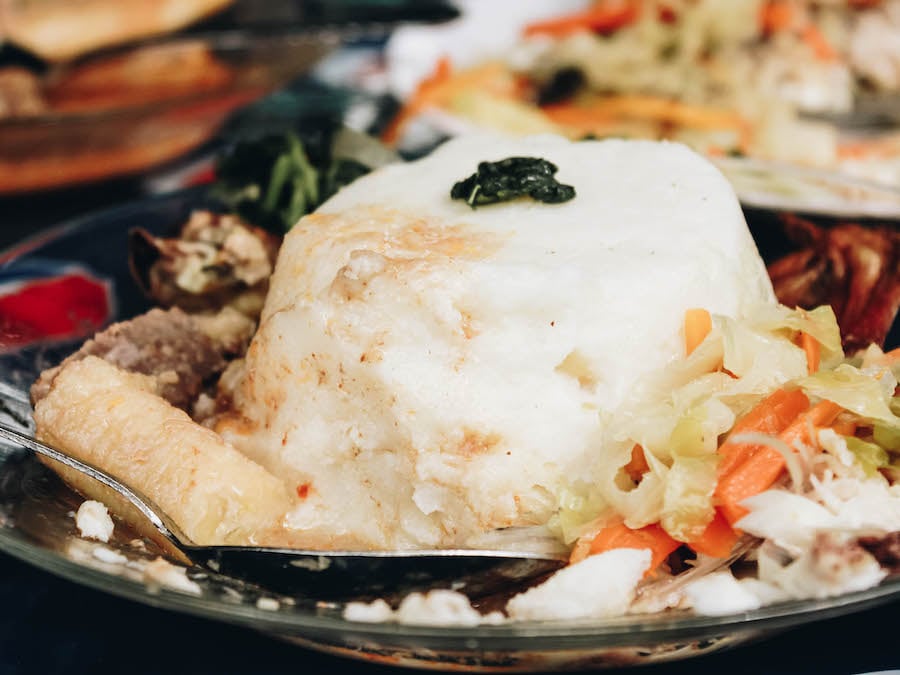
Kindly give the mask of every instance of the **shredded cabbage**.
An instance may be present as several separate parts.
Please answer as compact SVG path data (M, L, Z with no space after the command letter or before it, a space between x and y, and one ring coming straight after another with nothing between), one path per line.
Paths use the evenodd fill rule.
M760 329L774 331L804 332L818 341L822 348L821 360L824 368L835 365L844 357L839 328L834 311L830 306L824 305L811 310L793 309L780 305L761 307L753 313L752 323Z
M750 512L734 525L749 536L739 545L750 546L749 534L766 540L762 547L754 546L758 577L754 582L769 598L818 597L871 586L884 577L878 562L861 548L853 549L853 536L900 530L900 398L894 395L897 385L896 361L877 348L845 358L833 311L827 306L808 311L766 306L738 319L713 315L713 329L693 352L637 383L618 409L601 413L592 482L562 493L554 527L567 543L592 538L611 522L623 520L633 530L658 523L674 540L687 543L698 540L716 515L716 488L723 440L743 415L779 387L800 387L814 403L831 400L846 411L837 419L857 424L855 433L809 426L813 436L791 440L752 429L732 436L736 442L772 448L784 455L788 474L763 492L741 502ZM660 575L665 588L644 606L680 606L689 601L682 587L665 585L674 576ZM819 372L809 375L806 352L798 345L800 332L814 337L821 346ZM630 465L634 446L639 445L648 466L641 476Z
M889 429L900 430L900 419L891 409L891 400L898 382L887 368L876 372L867 372L845 363L832 370L825 370L799 380L798 385L809 395L832 401L846 409L856 413L865 419L881 423Z
M660 525L675 539L681 541L689 541L699 538L713 518L715 513L712 498L716 483L716 468L718 459L714 454L700 457L677 456L667 476L663 498L663 510Z
M847 447L853 454L856 460L861 466L868 476L873 476L877 474L878 470L890 466L890 458L886 450L879 445L852 436L850 437L844 437Z
M608 504L598 491L592 490L585 484L580 483L563 488L559 495L559 510L549 524L550 529L558 533L563 542L570 545L582 537L595 533L604 523L600 515L608 510Z

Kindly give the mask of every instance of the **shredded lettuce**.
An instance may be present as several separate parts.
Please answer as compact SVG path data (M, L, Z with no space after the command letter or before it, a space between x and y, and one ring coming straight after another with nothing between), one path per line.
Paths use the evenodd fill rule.
M848 448L865 472L867 476L873 476L877 473L879 469L886 468L891 464L889 455L885 449L876 443L869 442L853 436L845 437L844 438Z
M580 538L593 532L599 528L598 522L609 508L607 502L596 490L591 490L589 486L580 483L563 488L559 495L559 508L556 515L551 521L550 526L568 546Z
M809 395L832 401L868 420L881 423L889 429L900 429L900 419L891 409L891 401L896 382L888 370L882 370L879 376L866 372L848 364L841 364L833 370L825 370L799 380L798 385Z
M821 359L824 366L835 365L844 357L839 327L834 311L830 306L824 305L811 310L791 309L782 305L760 307L752 316L752 324L762 330L773 332L786 331L792 333L803 332L816 339L822 347Z
M806 353L794 343L793 336L783 332L762 331L749 322L738 321L726 317L714 316L714 322L722 332L724 345L723 368L738 378L729 387L730 394L749 394L764 395L788 381L803 376L807 373Z
M873 441L887 451L900 454L900 429L890 427L877 423L873 425Z

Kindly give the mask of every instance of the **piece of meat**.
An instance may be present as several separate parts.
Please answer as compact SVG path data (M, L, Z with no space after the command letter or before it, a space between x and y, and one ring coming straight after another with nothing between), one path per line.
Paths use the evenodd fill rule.
M229 305L252 317L257 317L263 304L281 238L247 224L235 216L217 214L207 211L198 211L193 213L176 238L156 237L139 228L132 231L129 243L129 264L134 278L147 296L163 307L177 306L188 311L204 311Z
M827 303L833 307L841 330L844 347L849 353L873 343L883 346L900 307L900 232L892 225L869 227L853 224L842 224L828 229L789 214L784 220L787 234L801 249L771 264L768 269L776 295L782 304L810 309Z
M882 537L863 537L858 540L859 545L870 553L879 563L879 564L891 574L900 574L900 531L894 531Z
M174 307L169 310L154 309L129 321L114 324L87 342L59 366L43 372L31 390L32 401L36 403L45 397L61 367L72 361L80 360L90 355L97 356L126 371L154 376L157 384L158 393L172 405L186 410L206 386L225 369L229 361L244 352L254 329L254 322L234 310L227 309L217 315L203 316L189 315Z

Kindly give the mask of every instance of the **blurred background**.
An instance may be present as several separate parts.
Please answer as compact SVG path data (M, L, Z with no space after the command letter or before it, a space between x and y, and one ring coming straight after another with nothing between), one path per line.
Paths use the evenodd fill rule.
M719 162L748 201L779 206L789 197L820 209L854 203L857 212L897 213L896 187L900 186L900 1L891 0L523 0L514 3L476 0L348 0L344 2L232 0L1 0L0 5L0 196L5 240L27 233L31 223L49 222L73 210L202 180L203 160L243 136L267 130L321 126L323 118L371 133L408 156L423 152L447 136L482 127L516 133L559 133L572 138L607 137L664 138L684 142ZM33 213L38 202L48 215Z

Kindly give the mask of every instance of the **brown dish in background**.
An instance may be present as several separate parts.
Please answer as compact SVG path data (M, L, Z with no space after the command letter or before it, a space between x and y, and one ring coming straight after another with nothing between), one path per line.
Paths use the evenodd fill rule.
M258 38L238 34L222 38L176 38L111 55L102 55L55 69L40 77L18 67L0 70L0 195L48 189L138 172L171 160L209 141L232 112L293 80L338 44L337 36L286 36Z

